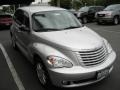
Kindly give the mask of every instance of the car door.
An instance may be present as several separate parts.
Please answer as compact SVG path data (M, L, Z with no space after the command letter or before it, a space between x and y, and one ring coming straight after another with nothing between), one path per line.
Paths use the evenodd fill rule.
M23 47L27 52L28 48L28 47L31 41L31 36L30 25L30 21L29 14L26 12L24 12L23 15L24 19L23 17L23 23L20 29L19 37L22 43Z
M21 46L23 46L23 42L21 40L20 36L21 32L20 28L23 23L23 19L24 19L23 15L23 11L18 9L15 13L13 19L14 19L14 23L13 27L14 33L17 43Z
M19 20L20 23L16 25L16 32L17 40L21 47L26 51L27 51L28 46L30 42L30 34L31 36L30 31L30 25L29 14L26 12L21 10L21 12L18 20Z

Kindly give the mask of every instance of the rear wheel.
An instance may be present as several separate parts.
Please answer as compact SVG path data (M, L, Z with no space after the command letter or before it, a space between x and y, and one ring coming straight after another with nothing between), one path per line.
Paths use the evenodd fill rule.
M11 35L12 47L15 49L17 49L16 41L15 37L11 34Z

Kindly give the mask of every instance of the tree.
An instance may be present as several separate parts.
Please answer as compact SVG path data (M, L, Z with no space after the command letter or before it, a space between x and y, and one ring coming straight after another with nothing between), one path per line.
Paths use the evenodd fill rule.
M120 3L120 0L61 0L60 5L61 7L69 9L72 8L78 9L83 6L97 5L106 6L110 5L111 4L115 4ZM50 3L50 5L55 6L57 6L57 0L51 0Z
M72 7L72 2L71 4L72 0L60 0L60 7L64 8L69 9ZM52 0L48 3L53 6L57 6L57 0Z

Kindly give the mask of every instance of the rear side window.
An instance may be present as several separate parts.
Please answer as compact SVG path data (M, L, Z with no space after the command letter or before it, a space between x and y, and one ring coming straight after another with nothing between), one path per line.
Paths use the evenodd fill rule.
M24 25L28 27L29 28L30 27L29 16L27 13L24 13Z
M26 12L22 10L17 10L15 14L14 13L14 17L13 17L15 22L20 25L22 25L22 24L29 28L30 26L29 18L29 14Z

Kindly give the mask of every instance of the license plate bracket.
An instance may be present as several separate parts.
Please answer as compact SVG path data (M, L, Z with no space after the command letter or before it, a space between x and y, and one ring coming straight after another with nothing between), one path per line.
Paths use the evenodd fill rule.
M101 78L109 75L109 69L103 69L105 70L98 71L97 74L97 79L100 79Z

